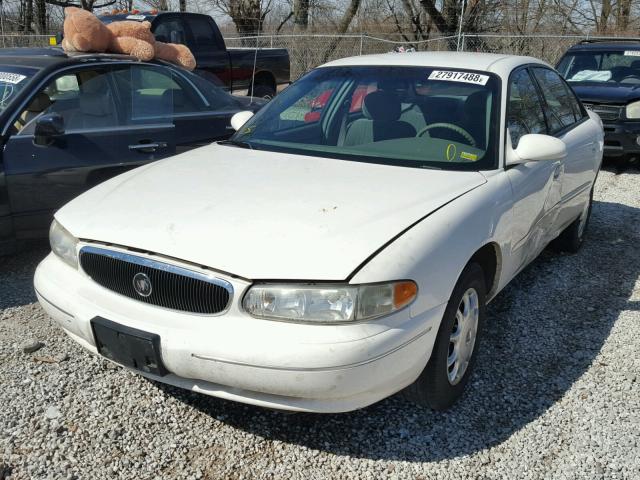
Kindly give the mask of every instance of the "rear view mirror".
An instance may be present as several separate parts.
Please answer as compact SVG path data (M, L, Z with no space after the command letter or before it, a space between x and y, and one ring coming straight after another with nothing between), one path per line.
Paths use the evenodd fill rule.
M230 123L232 128L237 131L255 114L250 111L242 111L238 112L231 117Z
M54 143L56 138L64 134L64 121L61 115L56 113L50 113L41 116L36 120L33 144L40 146L49 146Z
M516 149L510 148L511 143L509 138L506 159L506 165L514 165L534 161L556 161L564 159L567 155L567 151L565 143L561 140L552 136L541 134L526 134L520 138Z

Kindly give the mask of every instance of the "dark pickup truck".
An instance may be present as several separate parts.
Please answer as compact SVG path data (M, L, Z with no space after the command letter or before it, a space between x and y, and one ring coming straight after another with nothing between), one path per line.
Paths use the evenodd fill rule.
M190 48L197 62L196 73L213 81L233 93L244 92L255 97L272 98L277 92L279 86L288 84L290 80L290 64L289 55L286 49L276 48L250 48L227 48L221 33L212 17L202 14L178 12L139 12L101 15L99 18L106 24L117 21L129 20L150 22L155 36L158 41L184 44Z

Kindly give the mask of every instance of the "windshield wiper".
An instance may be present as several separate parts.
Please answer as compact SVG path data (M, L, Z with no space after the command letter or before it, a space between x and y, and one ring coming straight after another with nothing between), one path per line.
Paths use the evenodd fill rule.
M251 149L253 150L254 149L252 145L248 142L241 141L237 140L229 139L227 140L219 141L218 144L225 145L232 145L241 148Z

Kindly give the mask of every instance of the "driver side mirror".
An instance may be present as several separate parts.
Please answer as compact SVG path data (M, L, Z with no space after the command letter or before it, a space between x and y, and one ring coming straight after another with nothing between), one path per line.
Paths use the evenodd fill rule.
M519 140L517 147L514 150L511 146L511 138L507 131L507 138L506 165L515 165L535 161L556 161L564 159L567 155L567 151L565 143L561 140L552 136L541 134L525 134Z
M60 114L54 113L50 113L40 116L36 121L33 143L38 146L46 147L52 145L55 141L55 139L65 133L64 126L64 119Z
M236 113L231 117L230 122L232 128L237 131L255 114L250 111L241 111Z

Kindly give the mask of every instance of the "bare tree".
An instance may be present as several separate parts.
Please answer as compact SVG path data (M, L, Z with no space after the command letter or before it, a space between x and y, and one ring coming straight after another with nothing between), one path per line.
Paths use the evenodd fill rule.
M237 31L240 36L249 36L259 34L262 30L265 19L271 8L271 0L213 0L213 6L219 11L229 16L234 23Z
M342 35L346 33L353 19L357 13L360 6L361 0L351 0L347 8L337 26L336 32L338 35ZM329 59L338 45L341 39L335 36L330 42L325 52L323 63Z

